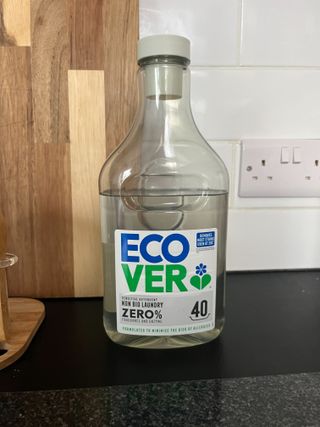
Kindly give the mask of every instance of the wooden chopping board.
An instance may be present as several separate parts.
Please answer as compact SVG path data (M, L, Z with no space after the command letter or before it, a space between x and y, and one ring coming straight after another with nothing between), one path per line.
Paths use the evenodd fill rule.
M131 124L136 107L136 45L138 37L138 0L0 0L0 211L6 220L8 231L8 249L19 257L19 261L8 273L9 296L55 297L62 296L94 296L102 294L102 274L98 188L98 175L105 158L125 136Z

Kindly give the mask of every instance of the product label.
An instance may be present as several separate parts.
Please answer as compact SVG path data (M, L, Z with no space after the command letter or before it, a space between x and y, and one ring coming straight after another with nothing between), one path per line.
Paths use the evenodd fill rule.
M217 245L217 229L163 231L147 230L115 230L115 239L116 298L117 302L117 330L121 333L135 335L175 335L188 334L207 331L215 327Z

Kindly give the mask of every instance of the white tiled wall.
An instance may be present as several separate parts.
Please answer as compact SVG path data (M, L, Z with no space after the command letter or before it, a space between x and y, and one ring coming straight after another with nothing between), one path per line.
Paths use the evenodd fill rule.
M192 64L197 65L236 65L239 61L239 41L238 34L241 9L239 0L145 0L140 1L140 32L141 36L165 33L181 35L192 39L193 45L193 49Z
M229 270L320 268L320 199L299 199L289 198L247 199L238 197L240 149L240 140L246 138L311 138L320 139L320 0L140 0L140 36L167 33L183 35L189 38L192 44L192 105L195 118L202 133L225 161L230 175L230 204L227 265Z
M320 66L320 0L243 0L243 10L242 14L243 24L242 28L241 65L299 66Z
M273 138L317 138L320 134L320 74L319 70L275 69L247 68L235 67L225 69L209 68L195 68L192 72L192 105L195 118L201 130L207 139Z

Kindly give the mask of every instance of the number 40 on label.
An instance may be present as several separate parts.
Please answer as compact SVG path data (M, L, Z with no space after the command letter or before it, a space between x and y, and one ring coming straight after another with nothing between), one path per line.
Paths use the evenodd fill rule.
M207 316L208 312L208 302L207 300L203 300L201 301L197 301L194 306L191 312L191 314L194 318L205 317Z

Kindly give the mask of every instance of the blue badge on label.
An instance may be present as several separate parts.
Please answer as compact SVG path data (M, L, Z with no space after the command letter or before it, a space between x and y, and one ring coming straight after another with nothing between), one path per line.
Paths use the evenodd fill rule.
M198 248L209 247L214 247L215 243L215 232L213 231L207 231L209 232L204 232L196 233L196 245Z

